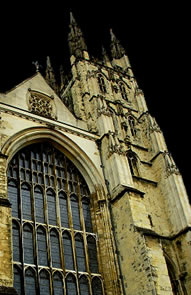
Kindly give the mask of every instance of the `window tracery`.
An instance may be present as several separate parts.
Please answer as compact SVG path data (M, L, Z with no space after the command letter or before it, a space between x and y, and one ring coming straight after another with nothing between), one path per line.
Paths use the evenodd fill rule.
M78 294L90 294L103 295L102 279L98 269L97 250L97 239L93 229L90 210L91 202L88 188L82 176L70 160L48 143L38 143L27 147L18 152L10 162L8 170L8 192L9 198L12 204L13 237L14 286L19 294L37 294L40 292L41 295L64 294L73 295Z
M53 102L53 98L46 95L37 91L31 90L29 88L29 93L30 93L28 101L29 107L29 111L30 111L38 115L40 115L48 118L55 119L56 117L55 112L55 108Z

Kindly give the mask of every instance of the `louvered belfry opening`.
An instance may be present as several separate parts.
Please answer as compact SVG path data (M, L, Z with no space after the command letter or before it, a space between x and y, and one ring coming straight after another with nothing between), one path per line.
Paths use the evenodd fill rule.
M100 295L104 294L102 278L99 272L97 249L97 236L93 229L91 217L91 203L90 194L86 183L82 175L74 165L67 157L48 142L36 143L28 146L19 151L13 158L9 164L8 171L8 193L9 199L12 205L12 222L14 278L14 286L19 294L31 295L36 294L45 295L52 294L56 295L60 294L69 295L81 294Z

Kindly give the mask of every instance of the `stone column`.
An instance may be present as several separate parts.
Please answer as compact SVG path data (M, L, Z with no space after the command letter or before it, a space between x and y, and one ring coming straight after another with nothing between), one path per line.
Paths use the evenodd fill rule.
M11 210L11 205L8 199L7 188L7 181L6 170L7 158L4 154L0 154L0 295L7 294L17 294L13 287L13 275L12 252L12 231Z

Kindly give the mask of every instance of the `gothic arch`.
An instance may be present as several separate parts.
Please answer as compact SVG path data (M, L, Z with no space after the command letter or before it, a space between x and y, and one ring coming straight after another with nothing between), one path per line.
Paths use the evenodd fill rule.
M28 128L17 133L10 138L5 143L2 148L2 153L8 157L8 164L12 158L18 151L27 146L31 144L40 142L47 141L54 145L57 149L64 153L73 163L79 170L85 179L91 193L95 193L96 188L100 188L104 189L104 183L96 167L92 161L82 149L72 140L67 136L59 131L50 129L45 127L31 127L33 128Z
M179 295L183 293L180 293L179 287L179 283L177 277L178 279L178 272L177 268L175 264L166 252L164 252L164 255L167 267L168 272L171 285L173 293L173 295Z

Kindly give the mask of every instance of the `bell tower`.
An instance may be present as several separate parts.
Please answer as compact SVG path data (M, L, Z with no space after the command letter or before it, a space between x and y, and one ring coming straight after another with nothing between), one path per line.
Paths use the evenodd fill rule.
M0 180L0 233L3 237L0 241L0 294L25 294L33 290L33 294L105 295L188 295L191 291L191 210L187 194L181 174L167 146L162 130L148 108L144 94L135 77L126 51L114 31L110 29L110 46L102 47L99 57L93 57L79 25L71 12L68 38L69 54L69 70L62 65L55 72L54 65L48 56L44 77L40 72L40 65L36 62L36 74L22 82L9 91L0 95L0 139Z
M191 213L188 199L181 175L168 149L161 129L153 116L149 112L143 92L140 88L133 73L127 53L111 29L110 55L102 47L102 58L94 59L88 51L83 35L73 16L71 14L69 39L70 55L72 74L72 79L62 94L63 102L70 100L70 105L73 105L73 112L76 118L86 122L90 132L99 136L97 144L102 164L102 169L108 195L108 205L110 209L114 239L124 294L139 294L138 290L142 289L143 294L187 294L182 290L191 290L190 277L191 265L184 262L190 250L187 241L190 235ZM169 268L168 259L172 260L175 267L174 272L175 282L169 274Z

